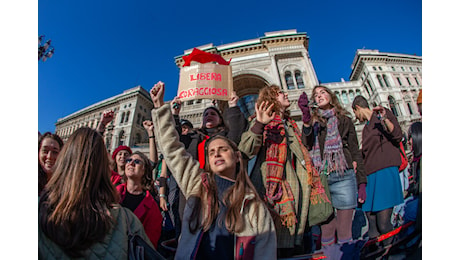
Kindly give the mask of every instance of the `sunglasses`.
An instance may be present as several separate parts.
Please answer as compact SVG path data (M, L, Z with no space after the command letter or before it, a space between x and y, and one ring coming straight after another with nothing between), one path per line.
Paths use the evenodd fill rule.
M143 164L143 162L141 161L142 160L129 158L125 160L126 164L133 162L137 165Z

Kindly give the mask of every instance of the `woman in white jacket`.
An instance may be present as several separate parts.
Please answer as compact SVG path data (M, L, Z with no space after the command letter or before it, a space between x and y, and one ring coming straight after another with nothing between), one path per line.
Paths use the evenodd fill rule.
M163 154L167 165L187 199L182 226L182 231L175 257L181 259L276 259L276 237L275 228L269 212L250 181L243 163L241 155L235 143L224 137L220 136L213 137L206 142L205 149L205 169L200 169L200 163L187 153L179 139L169 105L164 105L164 84L160 81L151 89L150 93L154 106L152 113L152 119L159 147Z

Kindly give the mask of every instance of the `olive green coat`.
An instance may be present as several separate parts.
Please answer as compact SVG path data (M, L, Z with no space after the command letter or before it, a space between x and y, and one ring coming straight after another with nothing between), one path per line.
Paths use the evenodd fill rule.
M285 176L292 190L295 202L297 222L295 226L289 228L281 224L281 221L275 219L275 223L277 234L277 240L278 248L292 248L296 245L302 245L304 231L306 224L308 211L310 194L310 185L308 185L308 176L304 158L301 148L301 144L296 137L294 133L294 128L290 123L286 121L286 133L288 148L288 153L285 169ZM266 188L266 169L267 162L265 161L266 155L265 156L266 147L262 146L263 140L263 126L259 121L255 127L256 121L255 119L250 123L249 130L243 133L239 146L240 151L246 155L250 159L257 155L257 159L250 177L261 198L265 198ZM296 171L293 166L293 162L296 169Z

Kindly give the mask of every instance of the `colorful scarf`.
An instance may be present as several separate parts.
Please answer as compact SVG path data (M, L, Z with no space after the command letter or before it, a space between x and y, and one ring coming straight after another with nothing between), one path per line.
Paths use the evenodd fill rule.
M324 145L323 155L323 159L321 159L320 149L318 135L319 134L315 133L315 144L311 152L311 156L315 167L320 173L324 171L327 175L334 171L338 171L342 176L347 168L347 164L345 156L343 152L343 146L341 137L338 130L338 120L335 114L335 109L325 110L319 109L319 114L323 117L327 119L327 133Z
M277 114L274 119L264 127L264 144L267 148L265 161L267 162L266 175L266 199L269 205L273 207L273 208L280 217L282 224L288 227L294 226L297 222L294 197L290 186L286 179L284 168L287 160L288 152L286 133L284 122ZM293 120L289 120L293 126L295 131L294 131L298 141L301 144L299 132L296 124ZM306 149L302 151L306 161L310 162L309 156ZM312 174L310 170L308 174Z

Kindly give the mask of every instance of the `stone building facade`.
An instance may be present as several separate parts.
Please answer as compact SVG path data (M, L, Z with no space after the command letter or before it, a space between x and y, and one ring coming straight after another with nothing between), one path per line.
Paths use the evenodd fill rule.
M144 150L148 145L148 138L147 133L142 124L145 119L151 119L151 111L153 104L150 99L150 95L145 89L140 86L129 89L118 95L109 98L87 107L58 120L56 124L56 133L61 136L64 141L77 129L84 126L92 128L96 128L101 118L103 111L108 110L114 111L114 119L106 127L104 138L107 148L110 152L120 145L126 145L131 147L135 150L139 149Z
M298 108L297 99L304 90L309 96L314 86L319 84L308 50L309 38L306 33L300 33L295 30L286 31L268 32L262 37L218 46L208 44L196 48L212 53L219 54L225 59L231 61L234 89L239 97L239 107L247 117L254 113L254 105L260 89L267 85L274 84L281 86L289 95L291 116L301 125L301 112ZM422 60L421 56L390 53L381 53L377 50L360 50L356 52L349 81L321 83L334 91L344 107L353 115L351 104L355 96L362 95L368 99L370 104L374 106L380 104L391 109L397 117L406 132L410 123L421 119L416 104L418 93L422 86ZM147 91L139 85L120 94L97 103L58 120L56 124L56 133L62 136L65 141L76 128L83 126L96 127L101 114L106 109L115 110L115 119L107 127L104 136L109 150L113 151L118 145L123 144L148 153L148 136L142 125L142 121L150 118L150 111L153 106ZM212 105L210 100L193 100L184 102L180 116L191 121L194 127L200 127L203 109ZM184 62L182 57L191 53L191 48L175 58L176 65L180 68ZM358 140L363 126L356 121ZM217 102L222 110L226 109L226 102Z
M197 48L214 54L218 54L227 60L231 60L233 83L233 87L236 93L240 97L239 104L240 108L247 117L254 113L254 105L260 89L267 85L274 84L281 86L288 94L291 104L291 114L294 119L300 120L300 111L297 106L297 99L303 91L310 93L313 87L319 83L308 51L309 39L306 33L299 33L295 30L285 30L287 31L267 32L264 37L217 46L210 44L198 47ZM201 123L202 111L211 104L211 100L197 100L185 102L181 112L181 117L187 119L193 123L195 127L199 127ZM184 51L183 55L175 57L176 65L181 68L184 63L182 57L191 53L192 49ZM219 102L222 109L226 107L225 102Z
M418 111L416 101L419 93L422 88L422 56L380 52L376 50L358 49L356 53L351 67L350 82L357 82L361 87L361 91L368 100L371 106L381 105L390 109L397 118L401 126L402 130L406 133L411 123L422 120ZM346 96L343 90L338 90L342 98L343 102L352 102L353 98ZM358 125L357 130L361 133L363 125Z

